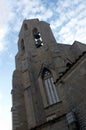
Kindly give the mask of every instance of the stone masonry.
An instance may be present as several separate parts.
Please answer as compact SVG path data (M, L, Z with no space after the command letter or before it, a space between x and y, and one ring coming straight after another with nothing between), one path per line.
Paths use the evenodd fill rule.
M77 41L76 41L71 45L57 43L52 32L49 24L43 21L39 21L38 19L31 19L29 20L24 20L19 34L18 47L18 52L15 58L16 67L14 72L13 75L13 85L11 93L12 95L12 129L15 130L86 130L86 45Z

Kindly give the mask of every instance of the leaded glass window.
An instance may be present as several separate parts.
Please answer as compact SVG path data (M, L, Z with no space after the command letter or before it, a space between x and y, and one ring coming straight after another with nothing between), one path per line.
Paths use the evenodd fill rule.
M43 80L44 87L47 99L48 104L51 105L55 103L59 102L59 97L57 92L56 87L54 83L53 78L51 72L47 69L45 69L42 76Z

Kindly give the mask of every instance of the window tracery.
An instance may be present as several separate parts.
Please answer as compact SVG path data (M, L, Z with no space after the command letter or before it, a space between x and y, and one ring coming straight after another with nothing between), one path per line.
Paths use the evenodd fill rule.
M44 87L47 99L48 104L51 105L56 103L59 102L59 97L57 92L56 87L54 84L53 78L51 73L48 69L44 69L42 76Z

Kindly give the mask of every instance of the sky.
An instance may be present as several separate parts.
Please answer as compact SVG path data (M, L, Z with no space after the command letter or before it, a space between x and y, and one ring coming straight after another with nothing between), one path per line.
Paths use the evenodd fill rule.
M50 23L51 28L58 43L68 44L72 44L75 40L79 41L83 43L86 43L86 0L0 0L0 130L12 130L11 108L12 104L11 99L11 94L10 94L12 87L12 75L15 68L15 56L18 50L17 48L18 34L20 30L22 23L24 19L30 19L37 18L40 20Z

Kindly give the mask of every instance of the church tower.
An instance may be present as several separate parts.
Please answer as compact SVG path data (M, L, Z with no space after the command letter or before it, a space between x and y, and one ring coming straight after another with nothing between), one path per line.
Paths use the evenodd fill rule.
M66 72L69 67L73 64L75 60L75 56L71 55L73 54L67 49L71 46L65 44L65 47L60 46L62 45L57 44L52 32L49 24L43 21L39 21L38 19L32 19L30 20L24 20L19 34L18 47L18 52L15 59L16 61L16 68L13 74L13 83L12 96L13 104L12 108L13 130L66 130L75 130L76 126L76 121L74 116L72 112L70 112L70 105L68 105L63 89L60 84L64 84L64 81L59 79L66 73ZM69 125L69 124L73 124L74 125ZM59 86L58 84L59 81Z

